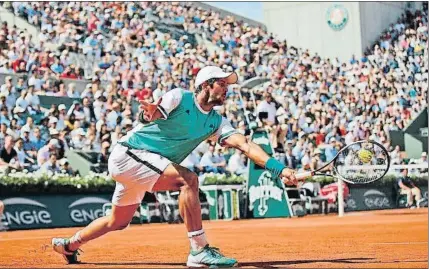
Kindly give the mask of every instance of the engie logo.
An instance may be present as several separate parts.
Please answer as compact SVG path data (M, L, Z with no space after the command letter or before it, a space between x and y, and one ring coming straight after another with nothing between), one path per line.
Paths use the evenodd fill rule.
M386 208L391 207L390 204L389 200L384 193L377 190L369 190L364 193L364 199L365 205L369 208Z
M10 224L21 225L44 224L48 224L52 223L51 217L50 213L46 210L47 206L37 201L31 199L25 198L15 197L17 198L10 198L3 200L6 209L2 217L2 221L5 221Z
M110 203L111 202L103 198L95 197L87 197L76 200L67 207L71 209L70 216L73 221L77 223L83 223L88 222L103 216L102 205L106 203ZM82 205L86 205L86 207L82 209ZM93 204L101 204L96 206Z

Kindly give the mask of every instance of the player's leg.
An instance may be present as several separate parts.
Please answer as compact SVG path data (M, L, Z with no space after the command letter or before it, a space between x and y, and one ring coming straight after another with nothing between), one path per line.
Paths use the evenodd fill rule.
M179 165L173 163L168 166L155 184L152 190L153 192L162 191L171 191L180 190L179 201L179 210L188 232L198 231L202 229L201 208L199 197L198 176L193 172ZM204 247L208 242L199 247Z
M110 232L125 229L131 221L134 214L140 203L134 203L130 205L113 205L111 215L101 217L93 221L87 226L73 235L71 238L53 238L52 241L53 249L58 253L62 254L66 261L71 264L78 262L77 256L78 254L78 250L82 245L103 235ZM118 184L115 191L114 197L118 197L118 191L120 184Z
M154 177L155 173L149 168L134 160L127 153L127 148L117 146L113 150L109 159L109 172L113 179L116 180L116 186L112 201L113 205L112 212L110 215L99 218L95 220L86 227L78 232L70 238L53 238L52 244L55 251L63 255L66 260L70 263L77 263L77 258L78 250L80 246L109 232L123 229L127 227L146 192L153 184L159 176Z
M77 250L81 245L97 238L109 232L125 229L131 221L136 210L139 204L132 204L134 205L120 206L112 205L112 211L110 215L101 217L95 220L83 229L76 233L70 240L70 243L67 248L71 251Z
M188 257L187 266L194 267L209 267L213 266L220 267L231 267L237 265L237 260L223 256L217 248L210 247L206 238L205 232L202 228L201 207L199 198L198 177L195 173L179 165L171 163L164 171L153 187L152 191L180 190L179 203L179 210L188 231L188 236L191 246L191 251Z

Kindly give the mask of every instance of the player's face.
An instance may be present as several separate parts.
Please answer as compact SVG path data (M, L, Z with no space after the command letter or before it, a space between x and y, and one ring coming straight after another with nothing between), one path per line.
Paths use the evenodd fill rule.
M227 88L228 84L227 84L226 80L222 79L218 79L209 90L209 96L210 94L209 102L216 105L222 105L226 98L227 91L228 89Z

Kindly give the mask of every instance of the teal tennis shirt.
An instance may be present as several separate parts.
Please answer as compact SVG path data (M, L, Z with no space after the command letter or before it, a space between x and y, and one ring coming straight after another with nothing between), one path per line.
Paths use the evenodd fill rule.
M196 101L194 93L178 88L168 92L162 97L162 101L159 108L165 119L159 119L146 125L140 124L119 141L119 143L133 149L146 150L160 155L176 163L181 163L200 143L209 138L216 138L218 143L221 145L226 138L237 132L230 124L228 120L220 115L214 109L209 112L203 110Z

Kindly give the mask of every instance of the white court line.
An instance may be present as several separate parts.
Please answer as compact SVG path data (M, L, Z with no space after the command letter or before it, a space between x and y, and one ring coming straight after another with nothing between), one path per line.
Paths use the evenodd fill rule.
M371 244L378 245L411 245L424 244L428 244L428 242L387 242L383 243L373 243Z

